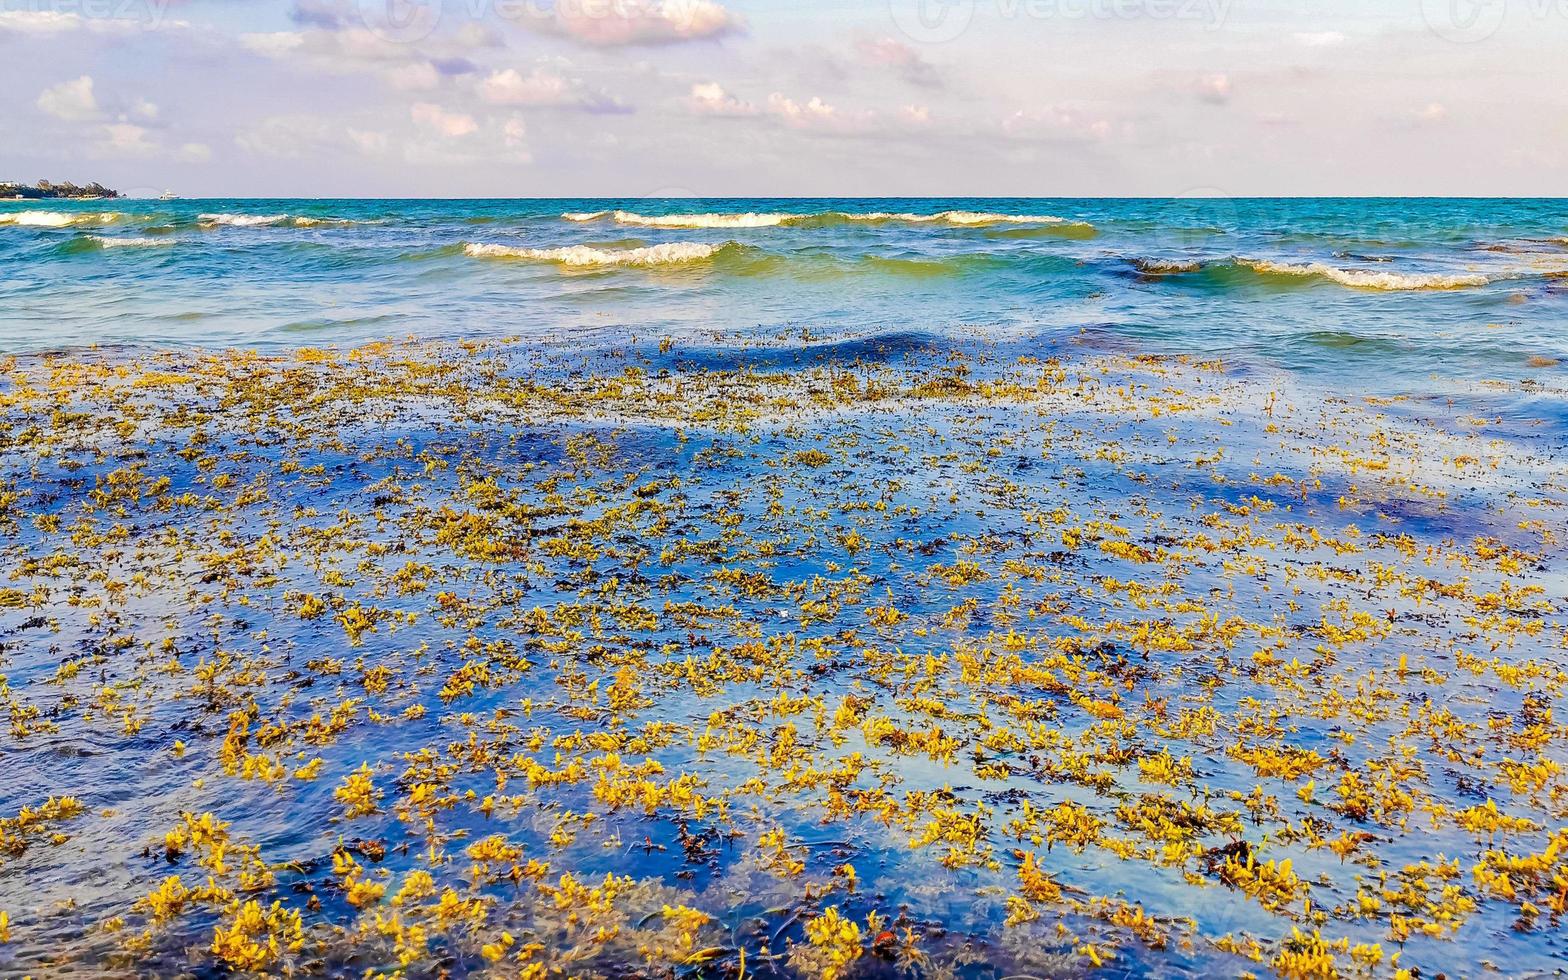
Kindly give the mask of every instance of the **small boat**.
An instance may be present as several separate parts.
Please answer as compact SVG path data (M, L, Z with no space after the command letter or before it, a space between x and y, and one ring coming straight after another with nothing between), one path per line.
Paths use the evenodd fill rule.
M166 191L157 198L161 201L166 201L178 199L178 196L171 191Z

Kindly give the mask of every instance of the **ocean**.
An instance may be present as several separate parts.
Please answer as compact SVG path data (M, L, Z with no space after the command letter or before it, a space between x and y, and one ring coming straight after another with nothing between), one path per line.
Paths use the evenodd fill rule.
M0 975L150 976L909 977L1549 975L1568 953L1556 922L1568 912L1568 558L1568 203L1476 200L5 201L0 212Z
M794 329L826 337L898 332L1035 338L1043 349L1080 334L1121 349L1255 360L1288 370L1378 381L1397 375L1504 376L1524 370L1531 357L1561 357L1568 259L1568 204L1558 201L1416 200L753 200L286 201L272 200L0 202L1 350L60 350L87 344L277 350L395 337L444 338L509 335L572 345L612 342L640 334L754 336Z

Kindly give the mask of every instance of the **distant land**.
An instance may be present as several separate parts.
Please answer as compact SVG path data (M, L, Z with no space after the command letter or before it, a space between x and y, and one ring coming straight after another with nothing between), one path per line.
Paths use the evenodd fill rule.
M120 198L119 192L95 182L80 186L69 181L53 182L46 180L40 180L31 185L10 181L0 181L0 198L26 199L99 198Z

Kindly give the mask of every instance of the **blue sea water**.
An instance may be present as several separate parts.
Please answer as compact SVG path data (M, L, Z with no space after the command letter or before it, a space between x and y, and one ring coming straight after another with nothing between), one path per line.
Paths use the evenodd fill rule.
M802 200L338 200L14 201L0 203L0 351L20 352L98 345L282 349L408 337L517 336L548 344L581 345L660 336L758 339L796 333L823 339L904 331L1037 340L1043 349L1070 339L1131 351L1217 356L1383 387L1392 377L1513 378L1568 353L1568 202L1553 200Z

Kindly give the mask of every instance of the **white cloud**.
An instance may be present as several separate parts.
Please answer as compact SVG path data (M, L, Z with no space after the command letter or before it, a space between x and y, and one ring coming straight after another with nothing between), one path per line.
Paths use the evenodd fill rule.
M813 97L803 104L797 102L778 92L770 94L767 105L768 111L791 125L802 126L829 124L837 122L840 118L837 108L818 97Z
M503 142L509 148L522 147L525 143L527 132L525 121L521 117L514 115L506 120L502 126Z
M875 39L861 39L855 42L855 50L866 64L894 69L911 83L930 86L939 85L940 81L935 68L927 62L910 46L892 37L884 37Z
M755 116L759 110L750 103L730 95L718 83L701 83L691 86L688 104L692 111L701 115L736 117Z
M1004 118L1000 127L1003 135L1016 139L1067 142L1089 142L1103 140L1112 135L1115 127L1108 118L1067 106L1049 106L1016 111Z
M1448 108L1441 103L1431 102L1413 114L1416 121L1422 123L1440 123L1448 118Z
M434 104L421 102L410 106L410 117L417 125L449 138L458 138L469 135L477 131L478 127L473 117L464 113L450 112Z
M271 58L280 58L300 49L305 45L305 35L298 32L273 32L271 33L248 33L239 36L240 44L249 51Z
M346 134L351 144L361 152L368 155L377 155L385 152L389 144L388 136L384 132L358 129L350 127L346 130Z
M235 137L235 144L251 155L281 159L293 159L317 154L334 144L333 127L321 118L303 115L271 116L247 128Z
M428 90L436 88L440 82L440 76L435 67L428 62L416 62L387 69L384 76L394 88L407 91L420 90Z
M1222 104L1229 101L1232 91L1232 82L1229 76L1223 73L1212 73L1201 76L1195 83L1195 92L1201 100L1214 104Z
M182 21L163 21L166 4L154 2L148 9L150 17L142 19L106 16L85 17L75 12L52 10L0 10L0 35L46 36L84 31L101 34L126 33L137 29L150 30L156 28L182 28L190 25Z
M1328 47L1343 44L1346 40L1346 35L1338 31L1297 33L1292 36L1297 43L1307 47Z
M539 67L526 76L515 69L508 68L493 72L475 87L482 101L496 105L523 106L559 106L572 105L579 101L573 83L562 76Z
M158 154L162 148L149 138L149 131L141 126L129 123L112 123L103 126L105 148L111 155L126 156L150 156Z
M94 91L94 82L90 75L84 75L74 80L63 82L44 90L39 96L36 103L39 109L60 119L77 122L94 120L103 115Z
M74 13L42 10L37 11L17 10L15 11L0 11L0 32L36 35L63 33L78 30L85 26L84 19Z
M534 15L534 26L544 31L594 46L656 45L726 36L744 30L744 21L714 0L558 0L553 7Z

